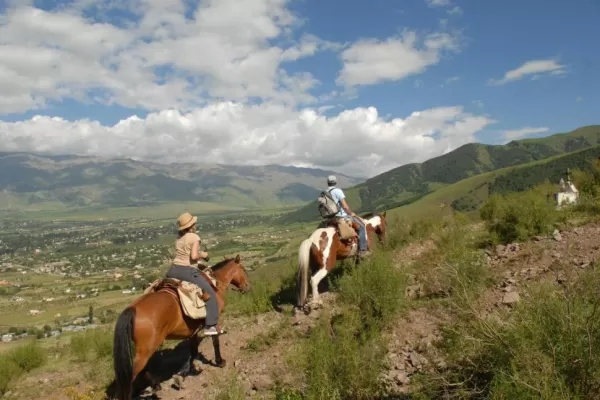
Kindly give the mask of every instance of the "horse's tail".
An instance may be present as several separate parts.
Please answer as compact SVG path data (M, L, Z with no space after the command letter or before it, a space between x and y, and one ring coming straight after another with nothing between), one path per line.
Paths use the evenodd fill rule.
M133 326L135 315L135 309L132 307L127 307L120 315L116 323L114 334L114 344L113 348L114 368L117 399L122 400L130 400L133 381L133 356L132 352L133 330Z
M311 239L305 239L301 244L299 249L298 258L299 267L298 271L297 282L297 307L302 307L305 305L308 295L309 273L311 250L312 243Z

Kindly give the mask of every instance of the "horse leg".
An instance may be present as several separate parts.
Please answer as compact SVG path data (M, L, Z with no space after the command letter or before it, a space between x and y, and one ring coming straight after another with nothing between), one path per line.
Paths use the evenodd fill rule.
M136 352L134 360L133 371L134 380L144 369L149 359L156 349L152 349L147 343L136 343ZM151 388L155 391L161 390L161 385L159 381L147 370L145 370L144 376L150 383ZM159 346L154 346L157 348Z
M194 362L199 354L198 345L199 347L200 340L196 334L189 338L190 350L190 354L188 359L186 363L178 373L181 377L185 378L189 375L197 372L194 366Z
M322 279L325 278L328 272L326 266L323 266L316 274L312 276L310 281L312 288L312 297L311 302L315 305L323 305L319 295L318 290L318 286Z
M220 339L219 335L214 335L216 336L212 336L213 348L214 348L215 356L215 361L218 367L223 369L226 365L226 361L222 358L220 348Z

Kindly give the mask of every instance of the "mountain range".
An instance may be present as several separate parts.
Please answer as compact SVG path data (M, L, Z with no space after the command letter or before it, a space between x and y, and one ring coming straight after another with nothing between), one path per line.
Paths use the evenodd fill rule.
M300 222L318 219L315 197L324 188L326 176L335 172L318 169L290 167L277 165L255 166L207 165L193 163L163 164L125 159L106 159L89 156L52 156L36 154L0 152L0 210L14 209L23 206L34 206L40 208L53 205L72 208L140 206L171 202L200 202L235 208L266 208L282 206L299 206L296 210L284 216L285 222ZM436 199L435 193L453 193L448 199L457 209L469 209L477 206L485 196L481 194L500 190L502 186L519 188L523 185L508 168L577 152L600 145L600 125L592 125L542 138L517 140L502 145L466 144L451 152L421 163L406 164L366 180L337 173L339 186L343 187L351 207L358 212L389 209L411 204L423 198ZM595 155L597 150L549 164L552 168L519 169L519 176L528 176L527 183L557 175L561 167L570 163L582 164L584 157ZM449 187L458 183L493 171L503 171L503 178L496 174L482 178L475 197L471 185L468 192L462 193Z
M317 169L289 167L277 165L255 166L204 165L191 163L179 164L162 164L124 159L104 159L96 157L66 155L60 156L51 156L27 153L12 153L2 152L0 158L0 209L36 205L41 207L52 204L71 207L99 206L104 207L139 206L175 201L216 203L223 206L247 208L302 204L315 198L325 184L326 176L334 172ZM340 181L348 187L360 183L360 179L336 173Z

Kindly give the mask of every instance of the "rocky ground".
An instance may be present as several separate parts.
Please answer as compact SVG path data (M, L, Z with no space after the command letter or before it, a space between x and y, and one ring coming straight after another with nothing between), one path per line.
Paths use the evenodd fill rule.
M279 385L299 386L302 376L287 364L287 354L301 336L306 334L319 315L317 311L308 316L302 315L292 316L287 313L272 312L257 317L225 318L230 333L222 337L222 353L228 365L222 369L211 365L214 355L210 339L201 344L201 353L208 359L198 363L203 371L199 375L187 377L179 389L170 386L175 382L171 379L163 382L161 390L154 395L158 398L167 400L201 398L212 399L223 386L224 378L231 377L236 380L247 398L262 399L275 399L273 388ZM496 283L485 291L473 305L483 314L489 314L500 308L508 308L523 299L525 289L534 281L545 279L560 285L564 280L565 271L588 268L593 261L600 257L600 223L590 224L555 233L547 237L537 237L526 243L513 243L506 246L499 246L493 251L486 251L485 263ZM400 394L410 392L412 374L430 368L443 367L444 361L437 353L434 344L440 337L439 327L448 322L448 316L430 303L423 302L421 307L416 303L384 333L390 345L387 360L388 370L383 378L391 392ZM428 240L418 243L413 243L397 253L395 259L399 264L416 263L424 254L435 249L435 244ZM420 287L417 281L409 286L405 295L408 299L418 297ZM335 295L327 292L323 297L324 307L334 308Z

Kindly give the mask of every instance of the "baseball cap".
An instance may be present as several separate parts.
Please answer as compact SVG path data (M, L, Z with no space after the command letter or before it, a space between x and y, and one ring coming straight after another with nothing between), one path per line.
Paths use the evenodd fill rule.
M329 175L327 178L327 182L337 182L336 176L334 175Z

